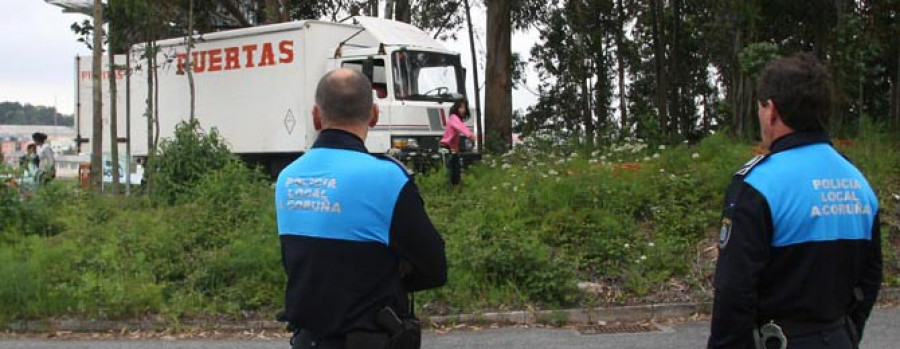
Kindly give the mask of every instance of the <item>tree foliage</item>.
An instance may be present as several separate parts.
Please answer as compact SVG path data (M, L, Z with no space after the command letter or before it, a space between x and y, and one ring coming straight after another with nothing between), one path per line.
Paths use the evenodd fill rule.
M0 125L47 125L74 126L74 117L70 115L65 115L58 112L55 107L37 106L29 104L23 104L16 102L0 102Z
M633 136L662 142L695 141L719 128L743 138L755 137L755 76L773 57L811 51L830 69L835 87L831 132L841 136L851 136L861 131L863 118L900 127L900 48L895 37L900 27L900 1L857 2L848 0L823 0L796 2L770 0L730 1L691 0L651 1L619 0L564 0L549 15L539 18L537 23L542 39L532 50L532 60L541 79L539 102L516 120L516 130L523 133L554 133L558 138L575 136L585 140L607 140ZM624 72L625 89L615 83L620 68ZM584 81L593 81L589 88Z

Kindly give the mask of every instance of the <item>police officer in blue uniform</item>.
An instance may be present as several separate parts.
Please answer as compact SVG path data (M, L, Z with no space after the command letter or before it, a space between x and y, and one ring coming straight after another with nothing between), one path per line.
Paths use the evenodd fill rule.
M857 168L834 149L825 130L831 107L831 88L827 71L815 58L806 53L774 61L764 69L758 82L758 113L763 143L771 153L754 158L735 174L727 191L719 240L719 255L714 279L715 291L709 348L856 348L880 288L882 269L877 199L867 180Z
M276 183L276 210L284 267L288 277L282 319L296 330L292 343L293 348L390 349L419 348L420 332L409 301L410 292L442 286L446 281L446 266L444 242L430 220L413 179L403 166L386 157L369 154L364 144L368 129L378 122L378 111L372 100L372 87L367 77L353 70L341 69L328 73L318 84L312 113L314 126L320 133L312 148L281 172Z

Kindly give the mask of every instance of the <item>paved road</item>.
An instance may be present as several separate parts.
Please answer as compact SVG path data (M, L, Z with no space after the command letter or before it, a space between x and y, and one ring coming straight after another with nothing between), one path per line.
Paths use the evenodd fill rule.
M460 332L440 335L432 333L426 334L423 347L427 349L506 348L556 348L560 349L647 348L701 348L705 346L709 326L708 322L695 322L665 328L662 332L638 334L581 335L570 329L504 329L473 332ZM213 341L209 340L175 341L72 341L4 340L0 339L0 349L30 349L34 348L71 349L93 348L102 349L122 348L127 349L153 349L160 348L193 349L219 348L228 349L288 349L286 341ZM900 308L881 308L876 310L866 330L865 338L862 344L862 349L892 349L900 346Z

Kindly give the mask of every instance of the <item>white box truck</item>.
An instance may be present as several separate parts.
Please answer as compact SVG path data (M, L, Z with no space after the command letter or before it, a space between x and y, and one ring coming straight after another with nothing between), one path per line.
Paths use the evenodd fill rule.
M372 153L399 152L401 159L437 158L438 142L443 132L450 105L465 93L464 73L459 54L448 50L426 33L406 23L368 17L354 17L346 23L307 20L212 33L195 37L191 55L195 92L195 116L204 129L217 128L234 152L249 162L263 165L273 176L312 145L316 137L310 114L318 81L328 71L341 67L361 70L372 77L374 99L380 110L379 123L369 133L365 144ZM187 47L185 37L158 41L158 109L160 138L171 137L177 124L189 118L190 100L188 77L186 73ZM129 55L131 69L131 153L139 159L148 156L146 107L148 64L142 57L145 46L135 45ZM124 124L124 114L120 113L119 125ZM91 121L82 116L80 124Z

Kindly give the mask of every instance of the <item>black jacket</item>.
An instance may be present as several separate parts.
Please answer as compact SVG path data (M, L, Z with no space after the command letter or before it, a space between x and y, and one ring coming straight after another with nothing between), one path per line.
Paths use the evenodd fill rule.
M323 337L334 337L357 330L370 331L383 331L375 322L376 312L389 304L402 316L408 316L407 293L440 286L446 282L446 264L443 240L430 221L415 183L403 166L387 158L369 154L359 138L347 132L336 130L323 130L312 148L280 173L276 186L276 206L283 261L288 280L285 296L285 310L287 319L297 326ZM408 266L409 272L401 276L400 263Z
M822 133L793 133L775 141L768 156L754 158L735 175L726 195L719 244L719 255L715 275L715 295L709 348L752 348L754 327L773 320L777 323L811 325L832 323L849 315L859 329L860 334L877 297L882 277L882 264L877 200L869 184L858 170L831 147L828 136ZM863 301L855 302L854 287L862 290Z

